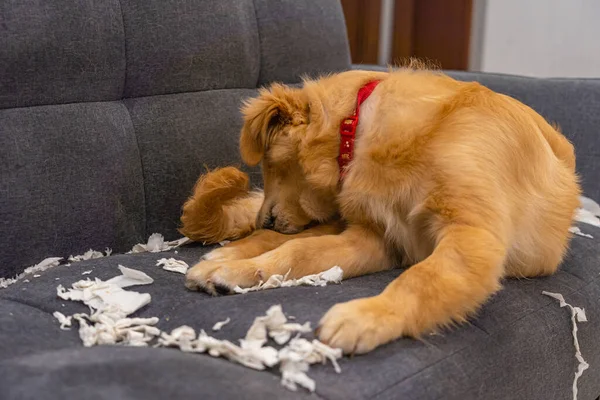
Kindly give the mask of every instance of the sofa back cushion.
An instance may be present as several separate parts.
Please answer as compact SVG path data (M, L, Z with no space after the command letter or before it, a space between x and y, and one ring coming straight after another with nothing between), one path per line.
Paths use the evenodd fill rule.
M46 257L79 254L91 248L101 250L107 247L123 252L155 231L176 239L180 210L197 177L208 168L240 163L237 141L241 122L239 107L243 99L256 94L256 88L275 80L287 83L299 83L302 75L314 75L348 69L351 63L340 0L230 0L208 1L186 0L26 0L0 3L0 197L0 277L9 277ZM259 184L261 176L256 169L251 171L254 184Z

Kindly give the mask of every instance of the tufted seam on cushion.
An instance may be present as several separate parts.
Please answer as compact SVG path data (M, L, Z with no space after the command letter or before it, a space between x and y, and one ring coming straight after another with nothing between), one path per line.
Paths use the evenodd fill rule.
M256 82L254 86L255 86L256 89L259 85L262 67L262 46L261 39L260 28L256 6L255 0L252 0L252 2L254 13L256 24L257 31L258 47L258 73L256 77Z
M131 128L134 134L139 157L139 162L142 178L142 206L144 209L142 214L144 218L143 224L144 228L144 237L148 237L147 220L148 220L147 213L147 208L146 179L145 172L141 150L139 143L138 134L136 130L128 106L121 101L126 111ZM126 37L127 32L125 25L125 18L121 0L117 0L119 7L123 29L123 51L125 64L123 82L121 97L123 99L127 85L128 67L128 49Z
M127 112L128 119L132 130L134 134L139 157L139 161L142 177L142 194L143 198L142 200L144 211L143 209L144 222L143 220L144 232L144 237L148 237L147 220L148 220L147 211L146 177L141 149L139 143L138 133L133 122L130 111L126 104L122 100L121 102ZM128 66L128 52L127 37L126 39L127 32L125 24L125 16L124 14L121 0L117 0L119 5L119 9L121 14L121 18L123 29L123 52L125 61L123 84L121 97L123 100L127 86Z
M382 394L412 378L417 376L438 364L463 351L469 347L467 346L453 352L431 364L394 383L370 396L369 399L373 399ZM509 328L519 321L530 316L530 315L538 313L539 311L549 307L556 307L556 301L548 297L545 305L528 314L523 317L511 322L506 328ZM590 281L586 284L563 295L566 297L577 293L581 293L584 289L600 281L600 277L598 277ZM493 337L496 335L488 333L487 338ZM543 296L541 292L539 296ZM480 328L484 332L486 331Z
M27 301L23 301L22 299L17 299L13 298L10 296L0 296L0 300L28 307L36 310L48 315L52 316L52 315L54 311L45 310L38 305L32 303Z
M138 154L139 158L139 166L141 171L142 179L141 186L142 184L142 197L143 195L142 204L143 210L142 214L144 219L143 221L144 233L145 238L149 236L148 231L147 223L148 219L147 211L148 207L147 208L146 177L146 171L145 171L143 159L137 131L134 123L128 106L122 100L121 103L125 109L127 113L127 117L134 136Z
M251 88L245 87L237 87L215 88L200 90L180 91L146 95L140 96L122 97L121 100L150 98L164 96L169 96L181 94L188 94L212 92L235 90L253 90L258 88L258 81L256 87ZM119 100L107 100L95 101L92 100L88 101L78 101L58 103L47 103L16 107L0 108L0 110L15 109L22 109L39 107L59 105L81 104L92 103L111 103L121 101ZM297 83L283 82L278 82L280 83L294 87L300 87L301 84Z
M123 31L123 51L125 68L124 69L123 85L122 87L121 98L123 98L126 89L128 70L128 52L126 36L125 19L121 0L117 0L119 8L121 15L121 19Z

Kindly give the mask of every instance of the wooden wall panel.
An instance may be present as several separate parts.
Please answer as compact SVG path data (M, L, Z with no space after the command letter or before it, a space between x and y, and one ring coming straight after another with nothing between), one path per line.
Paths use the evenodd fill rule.
M381 0L341 0L346 21L348 36L353 63L357 63L376 64L378 56L379 32L379 28L381 8Z
M392 64L411 56L429 59L436 62L446 69L467 70L469 65L469 51L471 27L472 0L395 0L393 20L391 59ZM341 0L345 15L353 63L361 63L376 64L378 57L379 31L381 7L381 0Z
M439 62L444 69L466 70L468 66L472 7L472 0L417 0L415 3L413 47L413 53L418 57L425 57Z
M414 42L415 22L415 4L417 0L395 0L392 42L392 63L401 58L406 58L414 55Z

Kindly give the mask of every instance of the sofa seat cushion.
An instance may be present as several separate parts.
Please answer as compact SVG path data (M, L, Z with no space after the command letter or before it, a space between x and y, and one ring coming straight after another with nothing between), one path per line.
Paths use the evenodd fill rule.
M60 300L55 294L58 283L66 287L77 280L96 277L104 280L119 274L118 264L142 270L155 279L153 284L131 289L152 294L152 302L138 312L135 316L160 318L158 327L166 332L185 323L197 330L204 329L215 337L236 341L244 336L255 317L263 314L271 305L282 304L285 314L295 316L297 322L311 321L314 327L321 316L335 303L376 294L403 271L394 270L344 281L339 285L279 289L222 297L187 291L183 286L184 276L155 267L158 258L175 257L192 265L210 248L194 244L166 253L126 254L79 262L45 271L37 279L31 276L0 292L0 387L10 389L3 392L6 399L56 398L84 393L86 398L112 399L213 398L268 398L310 397L308 392L289 392L279 385L278 370L259 372L205 355L182 353L174 349L105 347L83 348L76 329L62 332L52 314L56 309L67 315L88 310L83 304ZM504 281L504 289L491 298L478 314L467 323L420 340L402 339L381 347L366 355L341 359L342 374L336 374L330 365L312 365L309 375L317 381L317 398L336 399L393 398L444 399L487 398L563 399L571 397L571 388L576 364L569 311L552 298L542 295L544 290L563 294L567 302L585 309L589 322L579 324L579 339L583 356L591 366L579 381L579 399L595 399L600 393L600 347L596 344L600 331L600 229L582 224L580 229L596 238L574 237L569 254L558 273L546 278ZM214 323L230 317L232 321L217 333L210 330Z

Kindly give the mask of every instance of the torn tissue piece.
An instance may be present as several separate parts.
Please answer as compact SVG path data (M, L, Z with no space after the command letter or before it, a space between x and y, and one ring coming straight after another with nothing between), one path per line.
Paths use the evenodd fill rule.
M201 331L196 339L194 329L185 325L173 330L170 334L163 332L158 340L158 346L177 347L186 352L206 353L214 357L223 357L250 368L260 370L280 364L281 380L282 385L291 390L297 390L298 386L304 387L313 393L315 389L315 381L307 375L310 364L332 362L336 372L341 372L337 360L342 357L342 350L332 348L316 340L310 341L302 338L296 337L289 341L288 345L278 351L274 347L265 346L268 337L280 338L282 332L310 332L310 324L289 324L279 304L269 308L264 316L257 317L249 329L244 339L240 340L239 346L231 342L214 338Z
M122 274L118 276L112 278L105 282L108 284L113 284L121 288L138 285L146 285L151 284L155 281L149 276L141 271L129 268L119 265L118 267Z
M191 352L194 350L194 345L192 344L196 339L196 334L194 329L188 326L184 325L179 327L172 330L170 334L162 332L158 340L158 346L173 347L179 347L182 351Z
M34 278L38 278L42 276L39 274L34 274L33 276Z
M306 374L310 364L320 363L325 364L329 359L337 373L342 372L336 360L342 357L342 350L332 348L315 339L311 342L305 339L296 337L290 341L288 345L280 350L278 355L280 362L280 371L282 375L281 381L282 385L291 390L296 391L298 385L304 387L313 393L315 389L315 382Z
M158 322L158 318L125 318L122 313L115 309L114 312L95 312L90 315L84 314L76 314L72 317L78 321L80 326L79 333L85 347L90 347L96 345L102 345L121 344L138 347L147 347L148 343L160 334L160 330L153 326Z
M265 345L269 336L280 344L287 342L292 332L310 332L310 323L303 324L288 323L280 305L271 306L264 316L257 317L239 346L227 340L219 340L208 335L202 329L197 337L194 328L184 325L172 330L171 333L162 332L154 326L158 323L158 318L128 318L127 316L137 310L143 302L121 301L129 296L134 296L128 300L147 295L126 291L113 283L87 279L73 283L72 288L67 291L60 284L57 288L57 295L63 299L81 301L90 306L90 314L77 314L67 317L58 311L53 314L61 325L62 330L71 325L72 319L78 321L80 337L85 347L108 344L121 344L131 346L146 346L157 337L157 344L153 347L178 347L181 351L195 353L207 353L213 357L222 357L250 368L261 370L280 364L282 386L295 391L299 385L314 393L316 383L307 374L311 364L331 362L339 374L340 370L337 360L343 355L341 349L334 349L316 340L310 341L297 337L291 340L286 347L279 350ZM124 276L143 278L144 273L119 266ZM231 321L228 318L214 325L215 331Z
M220 242L219 243L220 246L224 246L232 241L227 240L224 240Z
M311 392L314 392L316 388L316 384L314 380L307 375L307 373L310 367L308 363L303 361L293 352L286 347L279 352L281 379L281 384L288 389L292 391L297 391L297 386L299 385L305 388Z
M249 348L241 347L226 340L219 340L207 335L203 330L196 339L194 329L187 326L183 326L173 330L170 334L163 332L158 341L159 346L178 347L184 352L207 353L214 357L224 357L232 361L254 369L261 370L273 366L278 363L277 354L277 350L270 347L263 347Z
M582 232L579 227L575 226L569 228L569 232L570 232L579 236L586 237L591 239L595 238L592 235Z
M256 317L244 340L244 342L251 346L263 345L267 340L267 333L277 344L282 345L288 342L292 334L298 332L304 333L312 331L309 321L302 325L297 323L287 323L287 319L280 305L275 305L268 309L265 316Z
M11 285L15 283L18 280L15 278L0 278L0 288L2 289L6 288Z
M224 326L230 322L230 318L228 317L226 320L215 323L213 327L212 328L213 331L217 331L221 330L223 326Z
M303 286L325 286L329 283L334 283L338 284L342 281L343 275L343 270L338 266L334 266L328 270L317 274L309 275L296 279L287 279L288 274L284 275L273 275L265 282L261 282L257 285L249 288L242 288L238 286L234 287L234 293L244 294L250 292L269 289L282 287Z
M60 324L60 329L65 330L69 330L71 326L72 322L72 316L67 317L63 314L61 312L55 311L52 315L57 319Z
M24 274L31 274L45 271L51 268L58 266L63 258L61 257L51 257L45 259L39 263L35 265L24 270Z
M66 317L58 312L53 315L63 324L64 319L74 318L79 324L79 334L85 347L96 345L121 343L132 346L147 346L150 341L160 335L160 330L153 326L158 322L158 318L126 318L131 314L151 302L150 294L124 290L123 287L152 283L153 279L143 272L120 266L121 275L113 278L105 282L98 279L92 280L81 280L72 284L72 288L67 290L61 284L57 288L57 296L66 300L81 301L90 308L90 314L76 314L70 317Z
M163 332L158 340L158 346L179 347L182 351L196 353L207 353L213 357L224 357L247 367L260 370L280 364L281 378L282 385L291 390L295 390L301 386L311 391L315 391L315 382L307 374L310 364L332 362L336 372L341 372L337 360L342 357L342 349L334 349L316 340L310 341L297 337L291 340L287 346L278 351L274 347L264 346L269 336L273 338L281 345L289 340L288 333L295 332L310 332L310 324L289 324L280 305L275 305L268 309L266 315L257 317L244 338L240 340L239 346L226 340L221 340L208 336L203 330L195 339L195 330L185 325L173 330L170 334ZM280 339L284 336L288 337L285 341Z
M75 256L71 255L68 259L68 261L72 262L76 262L93 259L101 258L106 256L107 257L111 255L112 253L112 249L108 248L106 248L106 255L105 255L101 252L90 249L86 252L84 254Z
M573 398L575 400L577 399L578 391L577 384L579 377L581 377L584 371L589 368L589 364L584 359L581 352L577 335L578 329L577 322L587 322L587 318L584 309L578 307L574 307L565 302L564 298L561 294L543 291L542 294L558 300L560 307L568 307L571 313L572 331L573 339L575 350L575 356L578 362L579 362L577 370L575 374L572 388Z
M576 221L588 224L595 226L600 227L600 205L593 200L586 197L580 196L580 203L581 207L577 209L574 219Z
M156 252L162 252L170 250L179 247L188 243L192 242L190 238L184 237L177 240L165 242L163 235L158 233L153 233L149 238L147 244L139 244L135 245L129 253Z
M187 270L189 269L189 265L184 261L173 258L165 259L167 258L163 258L158 260L156 266L162 266L163 269L168 271L177 272L182 274L186 274Z
M150 303L151 297L149 294L123 290L122 288L116 285L96 279L95 281L87 280L76 282L72 285L72 289L66 290L61 284L57 288L57 296L65 300L80 301L87 305L92 309L101 311L110 310L114 313L117 308L119 313L124 313L123 317L132 313Z
M580 198L581 208L589 212L598 217L600 217L600 206L598 203L591 199L583 196L580 196Z
M43 260L39 263L33 266L26 268L22 273L18 275L14 278L0 278L0 288L5 288L24 278L27 274L37 274L38 272L42 272L54 267L58 266L63 258L61 257L51 257Z
M88 271L84 271L83 270L82 275L88 275L92 273L94 271L92 270L86 270Z

